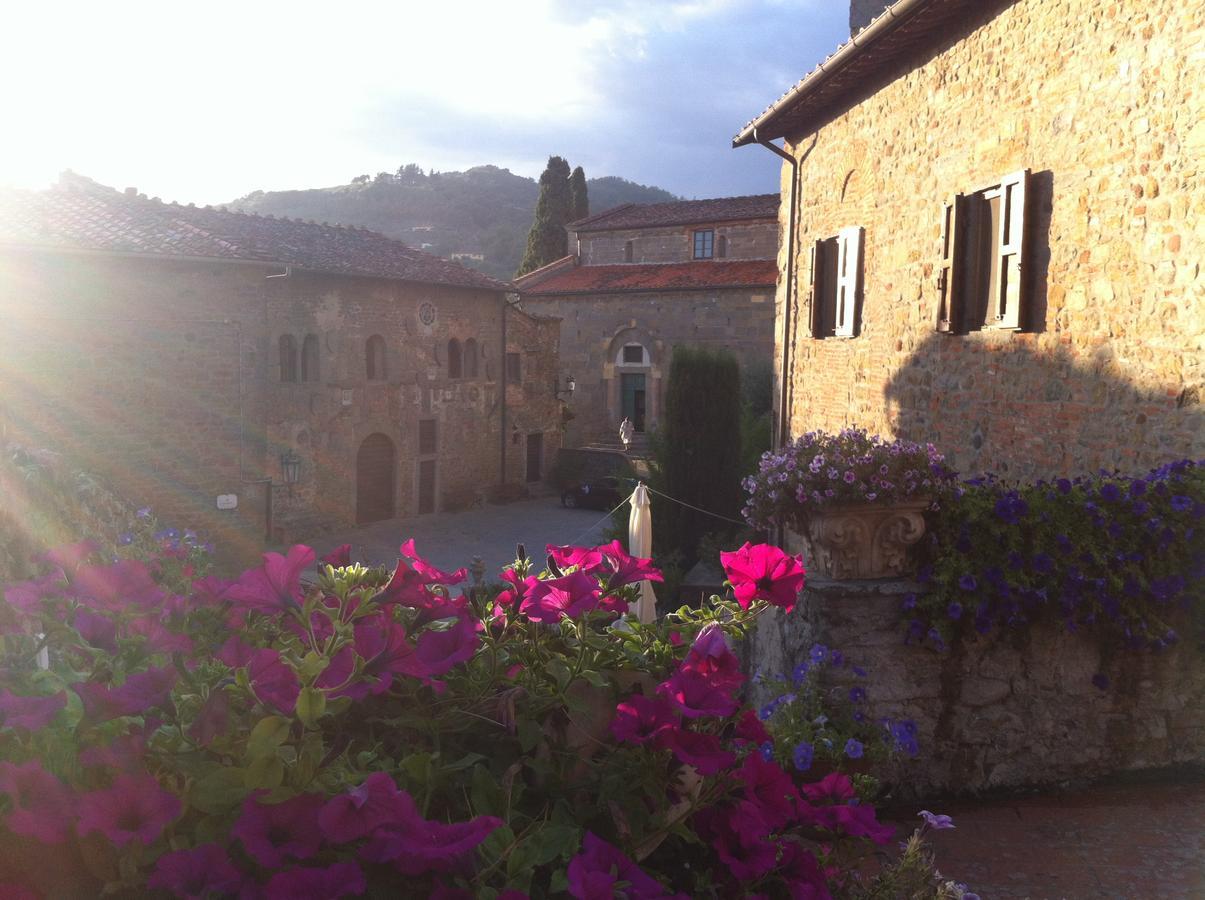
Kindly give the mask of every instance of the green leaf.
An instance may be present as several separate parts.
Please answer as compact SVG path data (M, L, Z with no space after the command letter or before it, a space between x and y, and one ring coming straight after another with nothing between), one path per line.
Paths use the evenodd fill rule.
M608 679L602 673L592 670L584 670L579 675L595 688L604 688L609 687L610 683Z
M285 772L283 763L278 756L265 756L255 759L244 771L244 783L248 790L265 789L273 789L279 787L283 782Z
M549 893L555 895L568 891L567 870L559 868L553 871L549 887Z
M237 767L222 767L214 770L193 783L189 796L190 805L204 813L213 814L223 813L240 803L247 792L244 777L244 769Z
M558 659L551 659L545 666L545 671L552 676L558 687L563 690L569 682L571 678L571 673L569 667L562 661Z
M312 650L305 655L302 660L298 672L299 677L304 681L308 681L319 675L326 667L329 661L322 655Z
M407 755L399 763L400 768L416 783L426 785L431 779L432 759L431 754L424 752Z
M570 855L578 849L581 843L580 832L576 827L549 825L541 829L530 837L527 842L532 845L530 852L534 866L544 865L560 857Z
M261 758L275 756L278 747L288 739L289 731L291 724L291 720L278 716L269 716L259 721L252 730L248 738L246 757L248 762Z
M543 730L539 723L530 719L520 719L517 724L517 733L521 749L525 753L532 751L543 738Z
M515 839L514 831L507 825L503 825L490 833L481 844L481 851L488 862L492 862L502 857L513 843Z
M476 765L473 770L471 778L470 798L472 802L474 811L478 815L501 815L505 810L505 800L498 781L485 765Z
M297 716L307 728L315 727L317 720L325 713L326 697L322 691L312 687L302 688L298 698L295 711Z
M443 765L442 768L444 772L453 772L462 770L473 766L477 763L488 759L480 753L469 753L464 756L452 762Z

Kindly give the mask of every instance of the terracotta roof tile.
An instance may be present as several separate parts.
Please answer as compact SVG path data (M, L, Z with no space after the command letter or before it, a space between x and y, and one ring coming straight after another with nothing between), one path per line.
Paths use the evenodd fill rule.
M585 232L646 227L661 227L679 225L699 225L727 221L776 218L780 200L779 194L756 195L652 204L628 204L570 223L566 226L570 231Z
M778 269L776 260L740 260L736 261L705 261L663 264L634 264L581 266L554 274L527 288L521 280L517 285L522 295L531 296L574 294L698 290L749 287L771 288L777 283Z
M323 272L503 291L509 286L475 271L371 231L165 203L115 192L54 189L40 192L0 189L0 243L60 249L266 262Z

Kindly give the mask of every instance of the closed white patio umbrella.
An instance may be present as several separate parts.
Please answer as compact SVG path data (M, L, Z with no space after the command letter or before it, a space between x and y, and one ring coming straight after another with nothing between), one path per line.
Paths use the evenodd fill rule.
M637 485L630 499L631 508L629 518L629 551L633 556L641 558L650 558L652 541L651 510L647 487L642 482ZM640 595L636 605L636 616L639 622L647 624L654 620L656 615L655 597L651 583L646 580L639 583Z

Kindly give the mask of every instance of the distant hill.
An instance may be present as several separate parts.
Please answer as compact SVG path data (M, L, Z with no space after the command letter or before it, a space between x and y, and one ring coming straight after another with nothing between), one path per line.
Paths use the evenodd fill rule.
M327 188L270 192L256 191L225 205L230 209L338 224L364 226L441 256L459 259L463 263L500 278L511 279L522 257L538 194L537 182L492 165L475 167L463 172L425 172L412 165L400 168L397 174L381 173L374 178L361 175L350 184ZM624 204L664 202L680 199L663 189L637 184L618 177L611 176L587 180L591 214Z

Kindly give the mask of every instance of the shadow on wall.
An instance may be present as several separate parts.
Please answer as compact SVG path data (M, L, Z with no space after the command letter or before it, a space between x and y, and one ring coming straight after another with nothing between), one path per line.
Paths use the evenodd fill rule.
M1201 458L1205 451L1205 422L1199 385L1188 385L1171 376L1146 385L1129 380L1112 344L1107 339L1077 355L1062 345L1047 351L1033 334L976 334L954 337L935 334L926 339L887 383L884 394L896 436L935 444L964 476L990 471L1009 478L1026 480L1059 475L1074 475L1103 469L1139 472L1176 458ZM1158 365L1159 350L1143 346L1149 368Z

